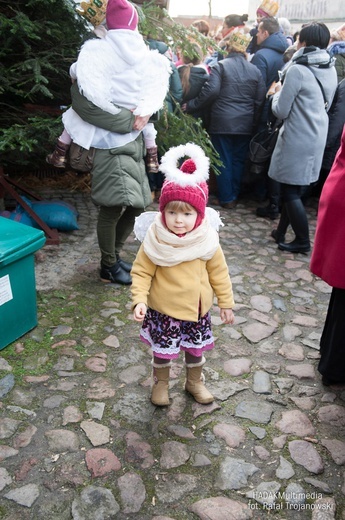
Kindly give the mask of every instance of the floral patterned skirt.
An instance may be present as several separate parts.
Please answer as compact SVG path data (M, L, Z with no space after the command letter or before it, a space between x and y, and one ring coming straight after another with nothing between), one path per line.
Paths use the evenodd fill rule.
M178 320L166 315L152 309L148 308L140 333L140 337L142 341L151 346L154 357L169 359L175 359L179 357L180 350L185 351L196 357L201 357L204 351L213 349L214 345L214 340L211 328L211 322L210 311L196 322Z

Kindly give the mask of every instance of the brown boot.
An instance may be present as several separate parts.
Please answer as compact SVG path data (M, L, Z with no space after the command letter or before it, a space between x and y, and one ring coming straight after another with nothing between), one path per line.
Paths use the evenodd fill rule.
M185 390L189 392L194 398L198 403L204 404L208 404L214 402L214 397L208 390L204 384L205 378L202 372L203 365L205 364L205 359L203 356L200 363L191 364L193 363L186 364L186 375Z
M153 369L152 374L152 378L151 401L153 405L160 406L166 406L170 404L168 391L169 389L169 377L171 362L163 364L152 363Z
M153 146L155 147L147 148L146 161L146 165L147 173L158 173L159 171L159 167L157 151L157 146Z
M70 147L70 145L64 143L58 139L54 151L46 157L46 162L57 168L65 168L67 163L67 153Z

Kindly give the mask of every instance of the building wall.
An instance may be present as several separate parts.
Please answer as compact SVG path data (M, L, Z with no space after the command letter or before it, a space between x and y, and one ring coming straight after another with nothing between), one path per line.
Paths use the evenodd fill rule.
M280 7L278 13L278 17L285 17L294 22L306 22L314 20L326 22L333 22L339 24L345 22L345 1L343 0L279 0ZM249 16L250 20L255 20L256 9L260 3L260 0L249 0Z
M178 16L173 18L174 21L186 27L189 27L194 21L199 20L204 20L208 22L210 26L210 32L212 32L216 31L219 27L221 27L223 23L223 18L219 17L214 17L210 18L206 16L195 17L197 16Z

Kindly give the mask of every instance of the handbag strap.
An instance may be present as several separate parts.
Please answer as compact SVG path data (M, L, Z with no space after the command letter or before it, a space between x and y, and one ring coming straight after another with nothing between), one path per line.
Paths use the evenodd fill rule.
M328 108L328 103L324 90L323 86L319 79L313 74L317 82L318 83L322 93L324 101L324 105L326 112Z

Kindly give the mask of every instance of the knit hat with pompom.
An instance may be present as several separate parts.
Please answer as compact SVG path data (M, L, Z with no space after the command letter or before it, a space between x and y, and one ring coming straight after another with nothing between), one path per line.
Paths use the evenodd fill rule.
M175 201L179 201L187 203L194 207L198 214L195 227L199 226L205 215L205 210L208 199L208 188L207 181L209 177L209 160L199 146L193 143L186 144L171 148L161 159L160 171L165 174L165 180L163 184L159 201L159 208L162 215L168 202ZM191 157L184 161L182 165L178 168L178 160L187 156Z
M137 29L138 21L138 14L133 4L132 4L126 0L108 0L106 11L106 22L108 30L121 29L125 29L134 31Z

